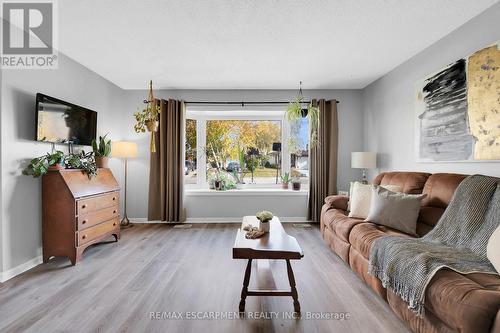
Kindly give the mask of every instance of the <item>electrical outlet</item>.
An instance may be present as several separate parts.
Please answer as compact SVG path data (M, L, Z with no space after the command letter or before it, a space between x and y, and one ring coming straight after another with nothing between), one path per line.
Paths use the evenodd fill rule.
M338 195L342 195L347 196L349 195L348 191L339 190L338 193Z

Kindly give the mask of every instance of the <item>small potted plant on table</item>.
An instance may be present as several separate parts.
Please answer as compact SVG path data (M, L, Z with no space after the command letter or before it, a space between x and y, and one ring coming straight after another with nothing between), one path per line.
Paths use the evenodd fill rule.
M260 221L260 225L259 230L260 230L264 232L269 232L270 226L269 227L269 222L274 218L273 213L272 213L268 211L261 211L256 214L257 219Z

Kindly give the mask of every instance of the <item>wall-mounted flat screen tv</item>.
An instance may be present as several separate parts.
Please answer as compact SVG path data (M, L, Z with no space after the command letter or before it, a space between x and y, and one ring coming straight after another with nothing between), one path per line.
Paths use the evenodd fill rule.
M36 140L39 141L55 143L71 143L77 145L91 145L92 140L96 138L97 122L97 112L71 103L69 103L37 92L36 99Z

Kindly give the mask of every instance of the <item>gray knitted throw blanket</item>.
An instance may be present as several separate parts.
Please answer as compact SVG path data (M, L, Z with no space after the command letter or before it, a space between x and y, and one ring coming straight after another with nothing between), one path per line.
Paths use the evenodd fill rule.
M476 175L465 178L458 187L449 205L432 231L420 238L410 238L387 236L379 238L372 244L369 261L369 274L378 277L384 286L399 295L417 315L422 316L424 312L425 292L428 283L439 269L446 268L465 274L477 272L498 274L487 258L486 249L489 238L500 223L500 179L486 176Z

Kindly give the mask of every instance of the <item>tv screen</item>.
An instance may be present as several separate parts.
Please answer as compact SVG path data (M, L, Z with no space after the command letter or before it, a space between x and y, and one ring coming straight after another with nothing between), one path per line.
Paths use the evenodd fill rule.
M92 140L96 138L97 120L97 112L39 93L36 96L36 119L37 127L36 140L41 141L55 143L72 143L76 145L91 145Z

